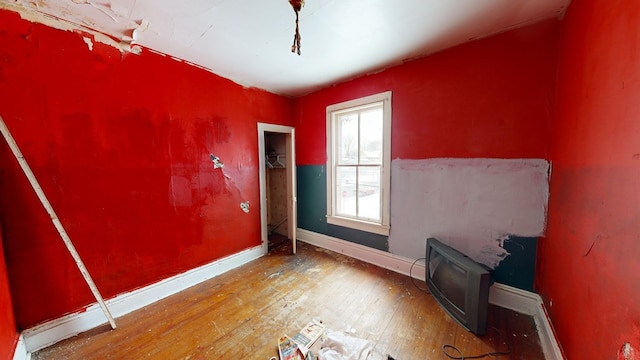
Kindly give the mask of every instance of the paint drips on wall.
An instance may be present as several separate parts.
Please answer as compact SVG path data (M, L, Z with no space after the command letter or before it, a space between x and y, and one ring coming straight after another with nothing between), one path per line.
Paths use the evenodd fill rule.
M549 191L549 163L542 159L463 159L438 158L419 160L407 160L397 159L392 162L393 178L391 192L391 230L389 240L389 252L413 259L424 253L427 237L434 237L464 253L475 260L493 269L509 254L503 247L503 242L511 236L536 237L544 235Z

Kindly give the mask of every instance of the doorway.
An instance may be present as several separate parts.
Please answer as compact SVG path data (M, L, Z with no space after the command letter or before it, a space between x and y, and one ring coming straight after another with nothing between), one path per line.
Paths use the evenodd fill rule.
M270 251L270 242L272 247L291 244L292 254L296 254L296 231L297 227L295 153L295 128L287 126L258 123L258 143L260 175L260 200L262 248L265 254Z

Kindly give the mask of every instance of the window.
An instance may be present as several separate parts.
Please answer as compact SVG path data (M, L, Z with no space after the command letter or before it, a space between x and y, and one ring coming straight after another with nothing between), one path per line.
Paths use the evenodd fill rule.
M390 150L391 112L391 92L386 92L326 107L327 109L327 223L343 226L384 235L389 235Z

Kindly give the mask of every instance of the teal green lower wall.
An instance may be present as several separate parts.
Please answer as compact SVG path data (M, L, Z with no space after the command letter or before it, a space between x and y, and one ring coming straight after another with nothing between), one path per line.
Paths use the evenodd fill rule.
M524 237L510 236L503 244L504 249L508 251L510 255L505 258L495 269L493 275L495 281L504 284L528 291L534 291L535 262L536 256L536 247L538 238L534 237Z
M388 252L388 237L328 224L326 220L326 167L322 165L302 165L297 167L298 227L310 231L344 240ZM519 237L512 236L504 242L504 248L510 253L494 271L494 280L498 282L532 292L533 287L537 238ZM393 214L391 214L391 226L393 226Z
M327 234L326 209L326 166L321 166L307 165L305 166L297 166L296 170L297 176L297 211L298 209L297 223L298 227L321 234Z
M388 237L384 236L337 226L327 223L326 218L327 199L326 198L326 167L321 165L305 165L297 167L297 188L298 210L298 227L307 230L348 241L380 250L389 252Z

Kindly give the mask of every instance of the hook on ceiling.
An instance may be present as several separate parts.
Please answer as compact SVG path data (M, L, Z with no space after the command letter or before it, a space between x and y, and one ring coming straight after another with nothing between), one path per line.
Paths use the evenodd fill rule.
M291 48L291 52L301 55L301 38L299 30L299 13L301 9L304 5L304 0L289 0L289 4L290 3L296 15L296 26L293 43Z

